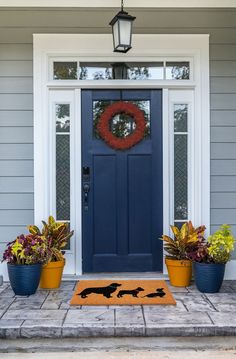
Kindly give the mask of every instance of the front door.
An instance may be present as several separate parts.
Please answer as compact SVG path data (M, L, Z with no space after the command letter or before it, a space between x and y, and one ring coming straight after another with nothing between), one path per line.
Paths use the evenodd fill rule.
M158 239L162 234L163 211L162 158L162 90L82 90L82 185L83 201L82 206L83 214L82 242L83 272L127 272L162 271L162 242ZM110 113L109 130L112 138L119 138L118 144L104 136L101 130L101 116L105 111L108 117L109 113L106 109L116 102L134 105L137 110L134 116L121 111L117 114ZM140 109L145 121L145 129L141 137L134 143L129 141L139 125L135 119L136 113L140 116ZM125 148L119 149L119 142L125 143Z

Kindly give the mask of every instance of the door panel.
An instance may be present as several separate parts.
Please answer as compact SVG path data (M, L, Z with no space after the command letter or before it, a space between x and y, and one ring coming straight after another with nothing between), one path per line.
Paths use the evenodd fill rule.
M107 272L140 271L162 270L162 242L158 239L162 234L162 107L162 95L161 90L83 90L82 95L82 152L83 178L82 182L83 200L82 206L83 210L83 272ZM109 103L120 101L131 101L144 111L146 120L145 138L140 142L128 150L115 150L110 147L100 138L96 128L99 117ZM112 120L111 131L118 136L127 136L134 127L131 119L124 117Z

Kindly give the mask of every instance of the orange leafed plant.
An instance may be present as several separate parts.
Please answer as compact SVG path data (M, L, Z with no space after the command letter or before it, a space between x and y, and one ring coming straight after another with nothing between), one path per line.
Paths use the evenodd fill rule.
M194 228L191 221L184 223L180 229L175 226L170 226L174 236L174 238L164 235L160 239L165 241L164 248L168 255L166 257L170 259L183 260L188 258L188 253L193 251L194 249L198 247L200 243L204 241L204 233L206 228L204 225Z

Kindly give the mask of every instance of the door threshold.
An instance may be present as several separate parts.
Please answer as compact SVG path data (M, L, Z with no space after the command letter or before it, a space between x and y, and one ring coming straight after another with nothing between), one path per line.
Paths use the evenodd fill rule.
M92 279L90 280L103 279L118 279L123 280L132 279L139 280L137 279L144 280L152 279L161 280L166 280L168 279L168 275L160 272L119 272L117 273L84 273L81 275L63 275L63 280L67 281L72 280L87 280Z

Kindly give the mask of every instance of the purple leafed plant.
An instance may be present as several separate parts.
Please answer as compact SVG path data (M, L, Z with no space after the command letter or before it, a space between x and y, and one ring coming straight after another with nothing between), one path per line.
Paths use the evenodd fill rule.
M46 238L42 236L29 234L30 235L23 235L18 236L13 242L8 243L7 248L3 254L3 261L6 261L11 264L28 265L39 263L46 263L50 255L50 252L48 248Z

